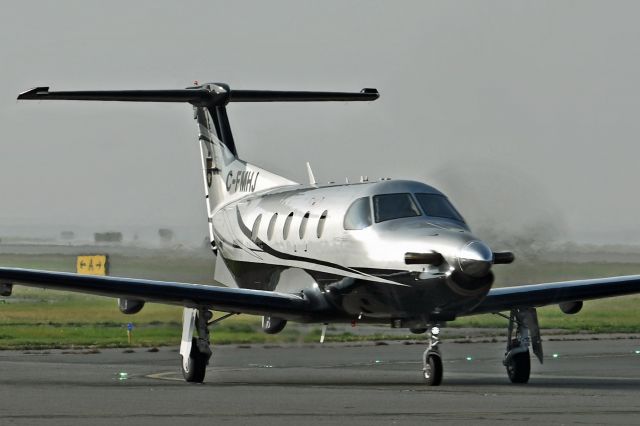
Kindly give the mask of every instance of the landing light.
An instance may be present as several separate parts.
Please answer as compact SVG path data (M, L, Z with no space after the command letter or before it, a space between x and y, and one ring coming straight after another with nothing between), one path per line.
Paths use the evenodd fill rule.
M467 356L466 359L467 361L471 361L474 359L470 356Z
M554 353L552 356L554 357L552 358L558 358L559 356L559 354L558 353Z

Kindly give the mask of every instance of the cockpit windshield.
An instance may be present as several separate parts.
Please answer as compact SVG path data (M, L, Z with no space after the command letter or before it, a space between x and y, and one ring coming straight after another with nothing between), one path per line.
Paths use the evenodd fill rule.
M400 193L396 194L391 194L377 195L373 197L373 202L375 221L376 223L399 218L419 216L421 214L417 206L409 193Z
M421 193L416 193L415 195L423 210L427 216L438 217L455 220L464 223L464 219L462 217L444 195L437 194Z

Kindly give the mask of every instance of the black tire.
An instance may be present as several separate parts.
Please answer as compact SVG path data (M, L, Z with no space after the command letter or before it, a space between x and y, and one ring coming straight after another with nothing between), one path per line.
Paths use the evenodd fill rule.
M423 377L426 385L431 386L438 386L441 384L443 376L443 368L442 361L440 357L436 355L430 354L427 359L425 367L423 370Z
M514 355L507 364L506 367L509 379L512 383L523 384L528 382L530 377L530 369L531 367L530 354L528 350L525 352L521 352Z
M182 362L181 366L182 372L185 381L192 383L202 383L204 380L208 363L208 357L199 351L197 345L196 338L192 338L192 344L191 351L189 356L187 370Z

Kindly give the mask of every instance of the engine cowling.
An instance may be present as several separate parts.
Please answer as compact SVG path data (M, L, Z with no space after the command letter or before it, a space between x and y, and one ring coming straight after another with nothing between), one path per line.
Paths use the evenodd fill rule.
M0 283L0 296L7 297L11 296L13 287L13 283Z
M128 315L135 314L141 311L144 306L145 302L143 301L132 299L128 299L118 298L118 307L121 312Z
M583 301L575 301L573 302L568 302L560 303L559 306L562 312L566 314L574 314L579 313L583 306Z
M263 316L262 321L262 328L265 333L270 334L276 334L282 331L285 327L287 323L287 320L279 318L268 316Z

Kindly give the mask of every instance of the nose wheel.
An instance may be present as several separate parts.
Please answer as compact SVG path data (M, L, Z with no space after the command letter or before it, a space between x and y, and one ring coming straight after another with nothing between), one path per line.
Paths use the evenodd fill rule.
M439 348L439 327L433 326L429 331L429 344L423 355L423 368L422 372L424 381L427 386L438 386L441 384L443 376L443 370L442 357Z

